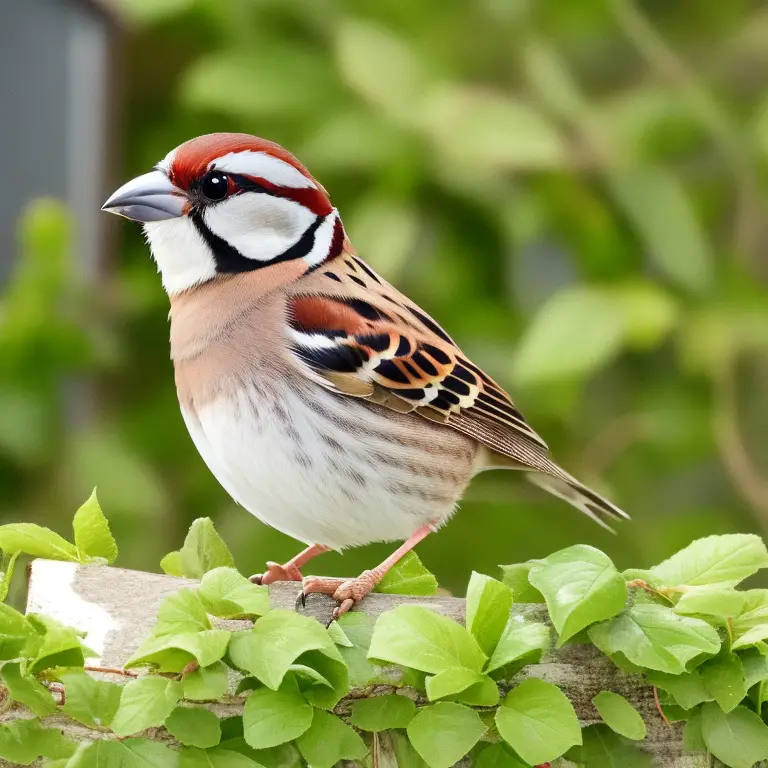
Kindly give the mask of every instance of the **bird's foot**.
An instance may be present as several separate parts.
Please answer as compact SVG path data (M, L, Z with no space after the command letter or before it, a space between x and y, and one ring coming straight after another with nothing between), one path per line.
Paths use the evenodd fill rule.
M303 579L303 593L302 598L311 593L320 593L332 595L338 604L333 613L333 619L336 620L364 598L376 587L382 577L376 570L366 570L358 578L346 579L310 576Z
M303 577L297 565L289 561L282 565L272 561L267 561L267 570L262 574L255 574L251 576L249 580L253 583L260 585L267 585L279 581L302 581Z

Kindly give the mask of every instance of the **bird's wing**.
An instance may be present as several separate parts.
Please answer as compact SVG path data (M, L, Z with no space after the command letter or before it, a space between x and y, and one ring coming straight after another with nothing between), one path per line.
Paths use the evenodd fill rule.
M626 514L606 499L580 483L549 458L546 443L527 423L506 392L463 354L447 333L426 313L376 274L367 264L346 249L340 256L292 285L287 296L287 332L291 349L305 374L337 393L364 399L402 413L414 413L471 436L486 448L485 467L511 467L524 470L531 481L565 500L606 528L605 519L627 518Z
M443 329L429 316L380 277L363 261L347 252L316 273L296 283L288 302L288 334L292 350L323 384L343 394L363 398L400 412L412 412L467 433L493 450L504 453L506 443L522 442L545 457L547 445L527 423L505 391L467 358Z

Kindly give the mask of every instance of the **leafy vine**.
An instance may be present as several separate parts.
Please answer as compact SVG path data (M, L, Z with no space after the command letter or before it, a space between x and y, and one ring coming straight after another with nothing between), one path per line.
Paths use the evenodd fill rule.
M447 768L464 759L478 768L537 766L564 757L578 766L650 764L641 747L647 723L629 701L614 691L602 691L591 700L601 722L582 729L571 702L557 686L530 673L555 644L591 643L628 674L641 676L653 687L660 715L668 723L684 721L684 749L709 752L730 768L748 768L768 757L768 728L763 718L768 689L768 589L737 590L739 583L768 565L768 551L758 536L737 534L701 538L652 569L619 572L607 555L588 545L575 545L542 559L504 567L501 581L475 572L468 585L464 625L418 604L402 604L375 619L355 611L327 628L307 616L270 607L268 589L251 583L235 569L230 552L207 518L195 521L181 549L163 558L164 571L200 581L164 599L151 633L120 670L88 666L87 636L47 616L23 614L0 602L1 758L18 765L41 764L58 768L120 765L124 768L299 768L329 768L342 762L377 766L384 751L400 766ZM4 600L19 555L102 564L114 562L118 550L95 494L74 515L73 542L33 523L0 526L4 568L0 589ZM382 592L431 595L437 587L434 578L412 554L381 585ZM549 622L511 611L514 602L545 603ZM78 740L70 739L60 717L78 724Z

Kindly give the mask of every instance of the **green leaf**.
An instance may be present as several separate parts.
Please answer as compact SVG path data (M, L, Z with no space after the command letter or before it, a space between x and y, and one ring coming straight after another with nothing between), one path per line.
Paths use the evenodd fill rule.
M384 577L374 590L381 593L420 596L427 596L432 595L436 592L438 585L436 577L424 566L416 553L412 551L405 555Z
M763 625L768 624L768 590L760 589L756 589L743 592L745 603L742 612L733 619L732 626L734 634L739 638L748 631L754 629Z
M190 632L197 632L212 629L204 606L197 590L184 588L166 598L162 601L159 609L157 622L152 630L152 636L161 636L167 634Z
M515 616L510 619L487 665L487 671L491 672L523 659L527 660L530 655L535 654L530 658L531 663L538 661L542 654L548 650L550 642L550 629L543 623L525 621L522 616Z
M682 674L670 674L651 670L647 672L647 679L650 684L671 694L679 706L686 710L690 709L703 702L710 701L714 698L707 690L697 668L696 669Z
M176 707L166 719L165 724L166 729L183 745L197 747L204 749L216 746L221 741L221 729L218 717L213 713L201 707Z
M552 622L559 634L559 645L590 624L612 617L624 609L627 593L625 581L605 554L588 545L575 545L557 552L534 564L529 575L530 583L544 595Z
M74 517L73 526L75 544L84 562L90 558L103 558L109 564L113 563L117 557L118 551L117 545L111 533L108 522L98 501L95 487L90 497L77 511Z
M22 655L36 652L26 647L31 644L36 646L39 641L39 637L32 623L22 614L4 603L0 603L0 660L16 659Z
M337 717L321 710L315 709L313 714L311 726L297 740L297 745L307 764L315 768L331 768L342 760L360 760L366 756L368 749L362 739L356 732Z
M36 715L43 716L50 714L56 710L56 704L49 690L44 687L33 675L22 675L20 663L5 663L2 668L2 678L13 700L20 702L25 705Z
M768 758L768 728L757 714L742 706L736 708L727 714L713 701L702 706L702 736L708 750L718 759L731 768L751 768L757 762Z
M745 594L734 589L712 585L690 588L684 592L675 606L675 610L681 614L688 615L695 614L722 617L731 617L739 615L743 610L745 603Z
M626 582L636 580L646 581L652 587L657 588L663 585L650 569L646 569L628 568L621 573Z
M226 652L231 635L227 630L214 629L197 632L184 632L147 638L134 653L126 663L126 668L144 665L153 665L161 672L181 672L188 663L194 660L202 667L208 667L221 659Z
M246 755L266 768L303 768L304 764L295 743L288 743L265 750L255 750L248 746L244 739L231 740L221 746Z
M424 607L412 605L403 605L382 614L377 620L371 641L368 656L433 674L452 667L464 667L477 672L482 671L486 658L476 641L466 629L450 619Z
M324 629L316 620L285 610L271 611L255 623L253 629L235 633L230 643L229 654L234 664L242 670L253 675L274 691L278 689L290 667L305 654L311 651L317 651L328 659L335 670L334 676L338 679L338 699L345 692L348 680L346 666L337 648Z
M411 122L416 104L422 104L430 79L423 63L414 48L387 28L371 22L348 19L337 27L336 52L339 70L345 82L367 101L391 118Z
M580 726L572 705L562 692L553 684L537 679L527 679L510 691L497 711L495 721L500 734L522 759L533 765L548 762L562 755L571 747L582 743Z
M165 678L153 676L147 676L130 681L123 687L119 707L110 727L119 736L127 736L148 728L161 725L173 710L181 695L181 683Z
M503 633L508 621L513 597L511 589L502 583L488 576L473 572L468 586L466 600L466 627L475 638L486 656L490 657Z
M683 747L686 752L705 752L707 749L703 739L701 709L699 708L691 712L685 723L683 734Z
M768 624L759 624L739 635L732 645L732 648L735 650L754 646L768 638Z
M10 554L2 553L2 571L0 574L0 602L4 602L8 596L15 568L15 565L20 553L17 552Z
M417 712L414 701L406 696L395 694L389 694L365 699L359 699L352 702L350 723L363 731L378 732L390 730L396 728L406 728Z
M633 740L643 740L646 735L646 726L641 716L630 703L622 696L612 692L602 691L591 700L603 720L614 732Z
M610 180L614 195L635 227L656 266L678 285L694 292L703 292L711 286L713 278L714 258L710 244L680 180L669 170L651 167L637 167L620 171L612 171Z
M425 685L427 696L431 702L461 693L471 687L482 683L490 678L475 671L462 667L452 667L443 670L437 674L426 678ZM492 701L486 706L494 706L498 701L498 691L495 683L491 680L490 682L495 693L492 697Z
M499 742L485 747L477 758L474 764L475 768L529 768L505 743Z
M122 692L122 686L113 682L97 680L84 671L78 670L63 673L58 677L65 687L66 697L65 704L61 707L61 711L73 718L89 726L106 727L110 726L119 706Z
M172 551L163 557L160 562L160 566L165 574L172 576L177 577L184 577L184 568L181 559L181 555L179 551Z
M4 758L12 765L29 765L41 756L53 759L58 759L69 757L75 750L75 744L64 737L59 729L51 728L44 728L36 718L28 720L19 720L6 724L0 724L0 758Z
M50 529L31 523L17 523L0 526L0 550L8 554L18 553L40 558L78 562L79 558L77 548L72 544Z
M480 675L478 681L464 690L448 699L450 701L456 701L470 706L485 707L494 707L498 704L500 696L497 681L489 675Z
M555 125L528 103L489 87L481 89L463 84L446 83L432 90L427 100L412 103L424 104L419 113L422 127L441 156L440 161L450 173L472 168L477 174L486 175L508 171L561 167L566 147Z
M143 738L116 740L101 739L81 744L78 750L68 762L66 768L111 768L115 766L122 768L176 768L178 759L177 753L163 744Z
M420 709L407 728L408 736L414 748L430 768L447 768L454 765L470 751L482 736L485 731L485 726L476 712L460 704L445 702L440 702ZM450 738L445 737L450 733Z
M183 576L193 579L201 579L205 573L219 567L235 567L234 560L226 544L217 532L210 518L199 518L192 523L179 555Z
M613 289L618 299L622 302L626 319L625 342L633 348L640 350L650 350L659 345L669 334L678 321L680 314L676 300L659 286L648 281L633 280Z
M237 46L224 46L212 52L202 52L187 64L179 89L182 104L198 113L200 109L210 110L234 120L251 120L264 119L269 115L279 119L320 113L322 105L337 101L338 85L332 77L329 57L319 49L291 42L288 38L269 36L260 43L260 57L255 57ZM260 60L270 60L276 69L271 75L259 66Z
M760 537L752 534L728 534L709 536L695 541L682 550L650 570L664 584L668 586L684 585L695 586L715 584L719 585L734 586L760 569L768 567L768 550Z
M314 706L326 709L332 709L349 689L349 672L342 659L329 657L320 651L309 651L299 657L296 664L291 665L290 669L297 672L300 676L299 683L301 691L308 702Z
M359 687L378 683L387 684L387 676L382 667L368 660L368 651L376 620L362 612L348 612L342 616L338 622L352 644L352 647L339 647L340 652L348 670L350 686Z
M570 750L567 756L568 760L576 763L582 768L653 768L652 757L633 744L623 739L603 724L595 724L582 730L583 745Z
M265 768L244 754L218 747L204 750L193 747L184 747L179 752L179 768Z
M233 568L221 567L207 572L202 579L198 592L209 614L223 618L249 618L263 615L270 609L268 588L253 584Z
M413 746L404 731L393 730L378 735L378 740L380 748L379 755L381 768L429 768Z
M300 694L287 690L274 691L268 688L260 688L253 691L246 700L243 715L244 738L249 745L255 749L267 749L294 740L303 734L310 727L313 717L313 709Z
M514 373L519 382L527 386L589 375L615 357L621 349L625 322L620 302L603 289L587 286L578 286L561 290L545 302L534 317L523 337L516 353Z
M228 691L228 668L223 662L218 661L209 666L202 667L184 675L182 680L183 698L194 701L215 700L220 698Z
M513 593L513 598L516 603L545 603L543 595L529 583L529 574L535 563L533 562L524 563L502 566L501 568L503 575L503 583L510 587Z
M341 627L338 621L333 621L327 626L327 631L329 636L335 645L347 648L351 648L354 647L354 643L349 639L344 631Z
M761 653L756 649L749 649L739 655L744 671L747 688L750 688L757 683L768 679L768 658Z
M44 669L56 667L83 666L84 662L84 652L81 635L78 631L61 623L50 617L37 614L29 614L28 620L42 637L36 653L30 664L28 671L35 674Z
M717 656L701 664L698 668L703 684L709 693L725 712L729 712L735 708L747 694L747 685L743 666L740 657L724 648Z
M641 667L676 674L684 673L687 662L700 654L716 654L720 647L720 640L714 628L701 620L676 614L670 607L653 604L637 604L615 618L590 627L588 636L598 648L608 655L621 653L631 662Z

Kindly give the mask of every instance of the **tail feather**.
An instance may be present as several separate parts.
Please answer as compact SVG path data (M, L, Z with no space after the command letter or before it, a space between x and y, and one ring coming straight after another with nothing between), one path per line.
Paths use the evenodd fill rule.
M540 446L518 435L511 438L507 435L502 435L506 440L496 443L488 436L488 425L482 424L482 433L472 432L477 426L477 420L465 419L461 424L461 430L481 441L486 449L480 454L479 469L511 469L524 472L527 478L533 483L567 502L606 529L613 530L606 521L630 519L628 515L618 507L594 491L586 487L549 458L545 450Z
M615 532L606 520L622 520L629 519L629 515L611 502L580 483L555 465L558 473L526 472L526 476L529 481L567 502L607 530Z

